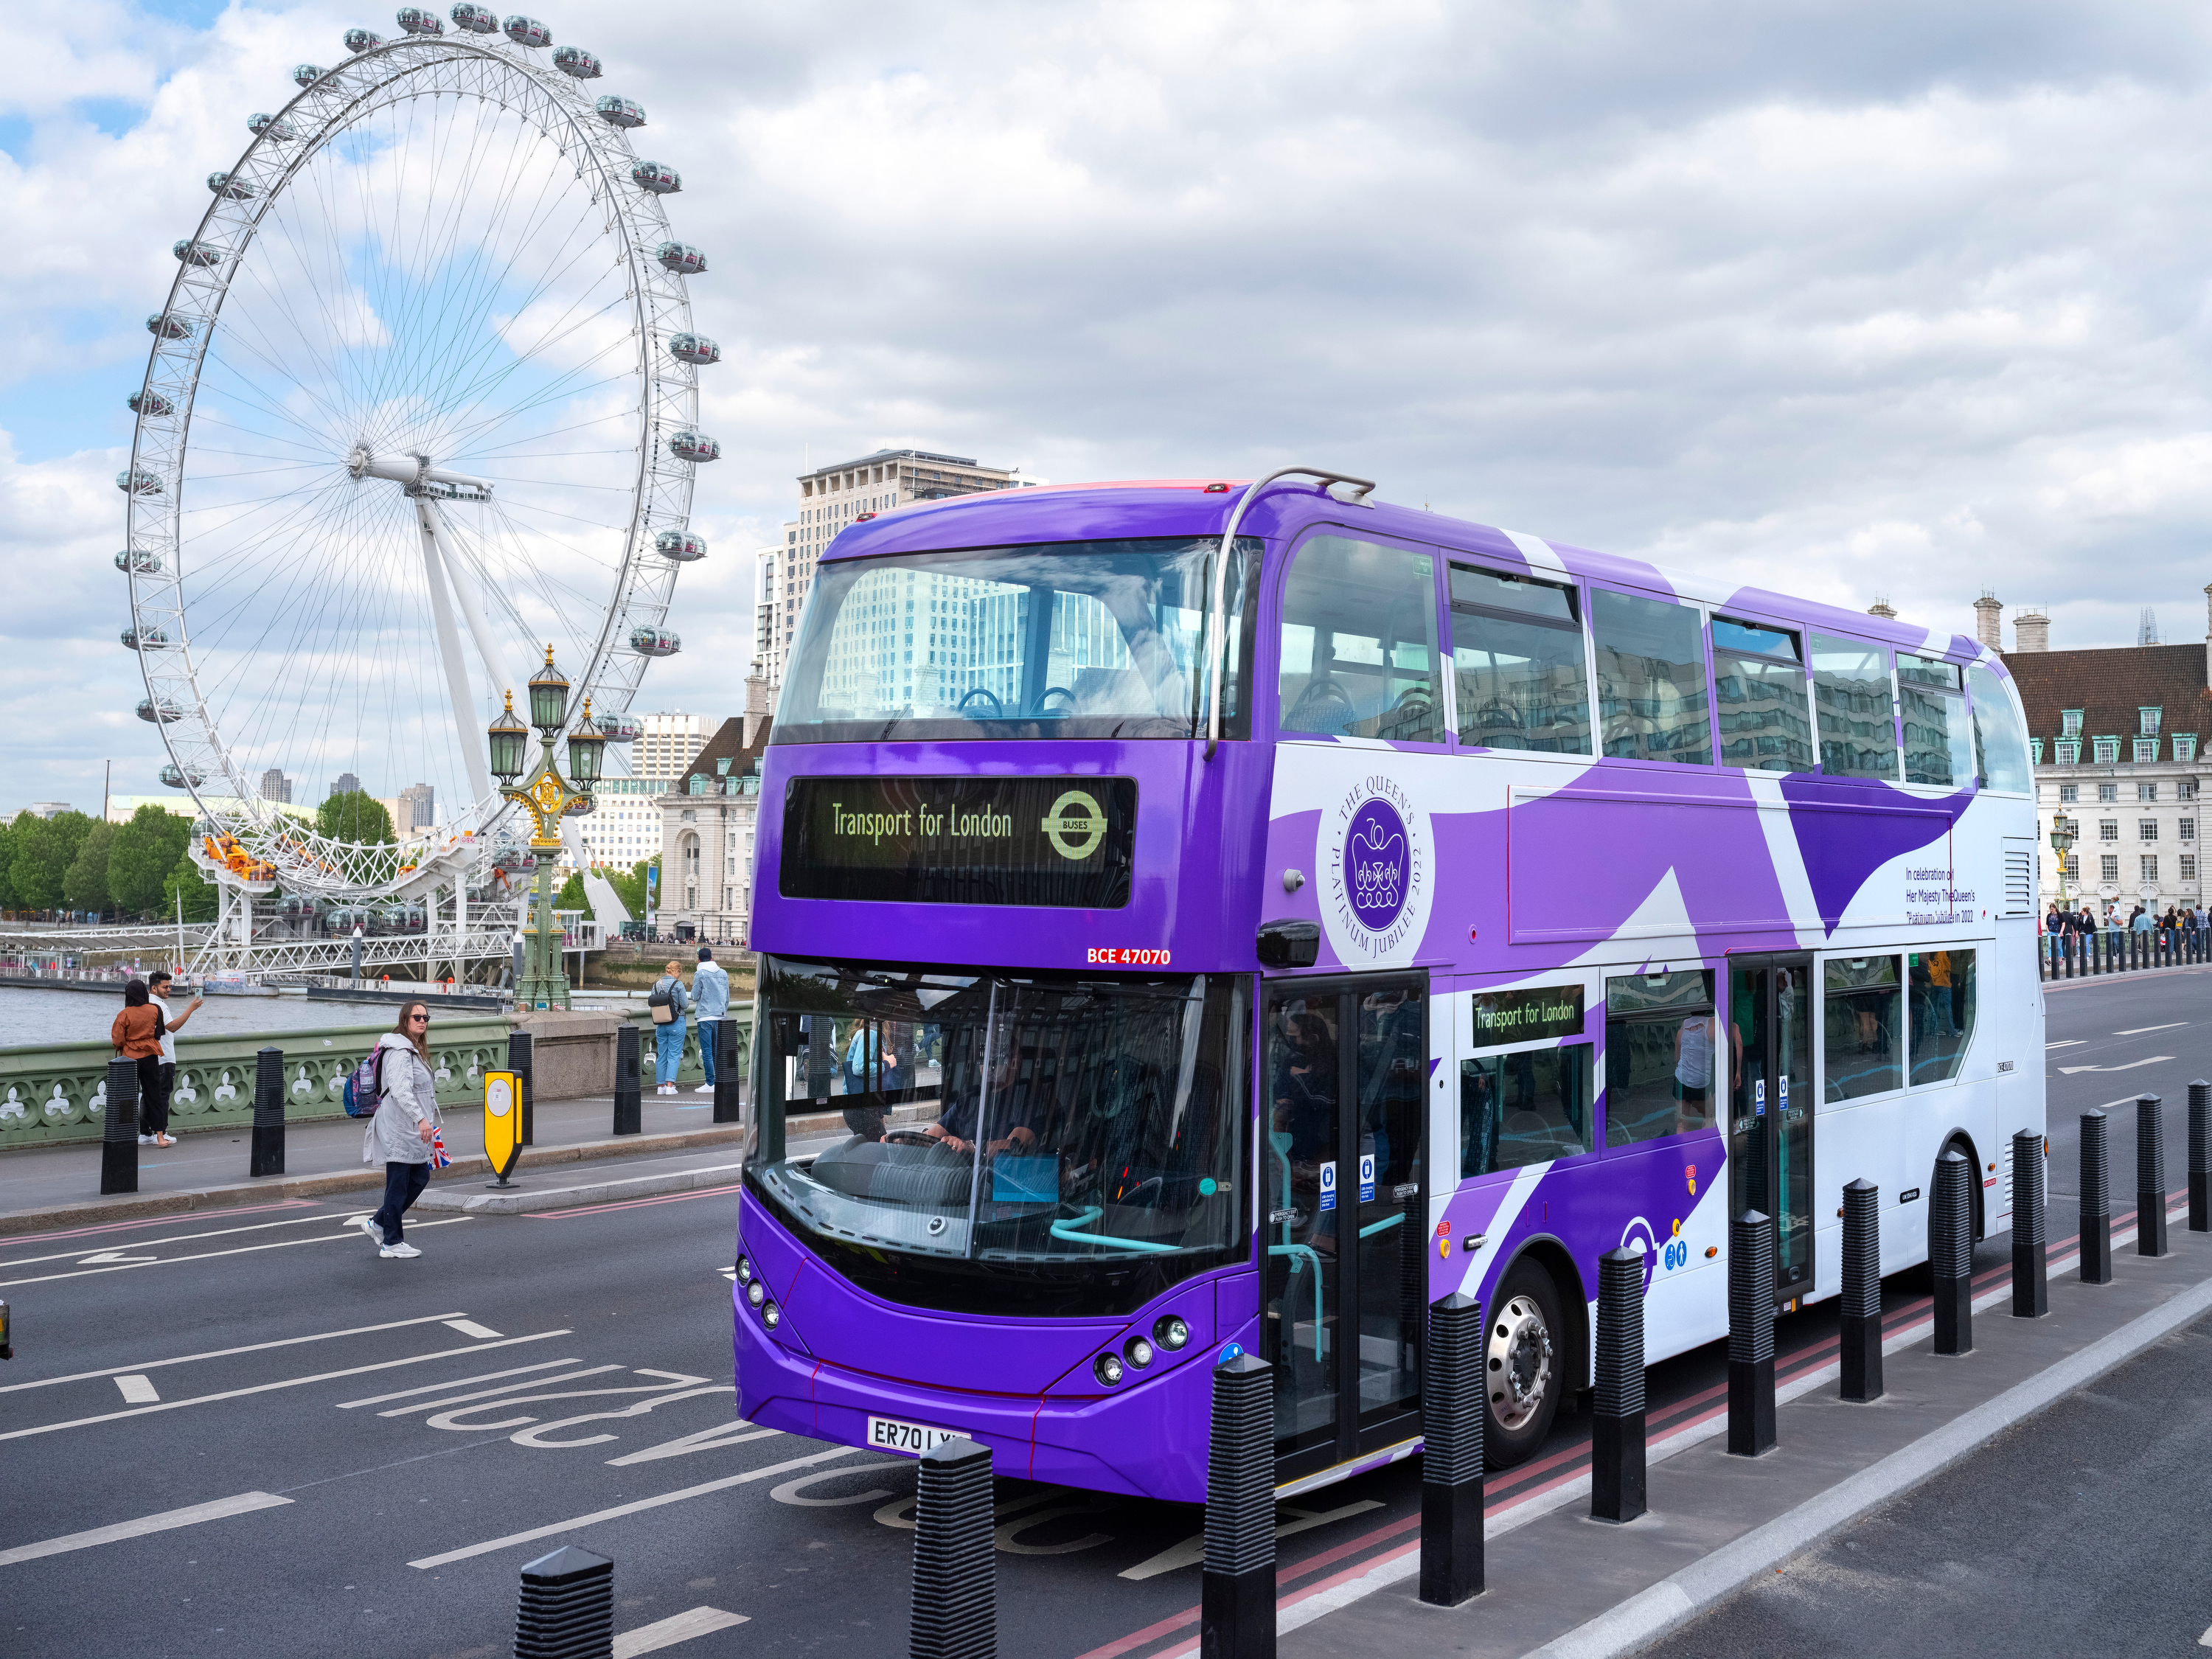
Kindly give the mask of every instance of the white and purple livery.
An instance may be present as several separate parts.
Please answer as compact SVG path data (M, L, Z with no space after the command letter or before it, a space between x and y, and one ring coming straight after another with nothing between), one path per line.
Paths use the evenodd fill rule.
M1457 1290L1488 1310L1489 1457L1502 1466L1540 1445L1564 1393L1589 1386L1598 1258L1624 1244L1644 1255L1651 1359L1725 1334L1729 1216L1752 1208L1774 1217L1778 1303L1794 1307L1839 1289L1842 1187L1879 1185L1884 1271L1923 1261L1935 1161L1954 1146L1974 1161L1978 1232L2005 1224L2010 1136L2044 1125L2033 793L2021 709L2000 660L1972 641L1754 588L1713 590L1656 567L1375 501L1363 481L1306 472L1259 481L1035 489L919 505L847 528L817 571L763 769L752 944L763 953L734 1316L738 1409L757 1423L836 1442L915 1452L955 1433L990 1445L998 1473L1183 1502L1203 1500L1210 1364L1232 1342L1275 1367L1278 1484L1299 1491L1418 1450L1425 1307Z

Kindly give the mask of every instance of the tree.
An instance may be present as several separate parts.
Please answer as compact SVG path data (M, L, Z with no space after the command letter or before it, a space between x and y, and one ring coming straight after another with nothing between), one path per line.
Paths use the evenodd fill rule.
M389 813L378 799L361 791L343 791L331 794L316 811L315 823L318 832L331 839L368 844L397 844L398 838Z
M182 896L182 917L186 922L206 922L215 921L219 912L219 899L216 885L205 879L188 855L181 854L162 886L162 901L165 918L174 918L177 915L179 896Z
M70 908L101 914L111 908L110 867L111 850L118 827L105 821L92 822L64 877L64 895Z
M580 873L571 873L554 898L554 906L556 910L589 910L589 906Z
M0 823L0 910L14 910L20 904L12 878L12 865L16 846L17 823L32 816L24 811L15 823Z
M130 820L118 827L108 854L107 882L117 910L129 914L158 913L166 902L173 916L173 902L165 898L167 878L185 854L192 832L190 819L152 803L139 805Z
M603 872L624 908L634 919L642 919L646 909L646 873L648 868L659 868L659 860L656 858L638 861L629 873L623 873L610 869Z
M86 814L70 811L45 820L26 811L16 822L10 873L19 905L34 910L55 909L64 904L66 876L93 823Z

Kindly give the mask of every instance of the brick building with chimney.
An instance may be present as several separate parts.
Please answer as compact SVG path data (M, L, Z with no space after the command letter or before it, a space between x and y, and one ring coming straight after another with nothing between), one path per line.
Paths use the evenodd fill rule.
M743 945L749 935L762 755L769 741L772 722L770 687L757 672L747 679L745 713L724 721L659 798L662 827L659 884L654 929L661 935Z

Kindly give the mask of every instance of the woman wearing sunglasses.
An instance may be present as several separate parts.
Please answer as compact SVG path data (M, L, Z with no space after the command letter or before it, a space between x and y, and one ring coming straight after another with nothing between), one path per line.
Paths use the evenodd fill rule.
M380 1103L366 1133L363 1162L382 1161L386 1173L383 1205L373 1216L360 1218L357 1224L377 1243L385 1259L413 1258L421 1252L404 1241L402 1217L429 1182L434 1142L441 1126L428 1039L430 1014L426 1004L412 1000L403 1006L397 1028L380 1037L377 1051L376 1084Z

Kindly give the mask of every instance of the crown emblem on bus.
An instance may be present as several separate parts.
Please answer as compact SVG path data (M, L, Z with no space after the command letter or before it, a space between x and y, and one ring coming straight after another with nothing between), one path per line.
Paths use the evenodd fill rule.
M1356 812L1345 844L1345 879L1353 914L1362 926L1374 932L1384 931L1395 920L1405 902L1408 861L1407 839L1402 820L1389 803L1371 799Z
M1105 816L1094 797L1082 790L1067 790L1056 799L1049 814L1041 821L1040 827L1059 855L1079 862L1092 855L1102 843L1106 825Z

